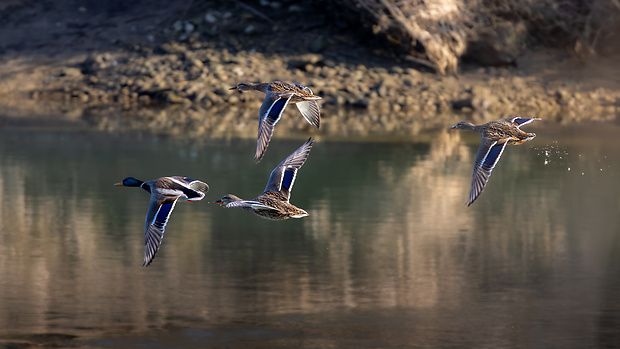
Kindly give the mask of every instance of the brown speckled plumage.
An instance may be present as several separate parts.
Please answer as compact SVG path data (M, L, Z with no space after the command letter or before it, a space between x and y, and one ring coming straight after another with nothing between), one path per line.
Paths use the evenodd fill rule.
M296 83L277 81L269 83L261 83L243 82L230 89L233 90L245 91L252 90L260 91L266 94L265 98L259 112L259 122L257 144L254 160L258 162L262 159L271 139L275 125L279 120L288 104L294 103L308 123L318 128L320 127L320 111L317 101L322 98L313 94L308 87Z
M273 170L263 193L253 200L244 200L233 194L229 194L214 203L224 205L228 208L239 207L251 212L263 218L275 220L282 220L292 218L300 218L309 215L306 211L295 206L289 202L290 196L297 172L306 161L314 141L310 139L288 157Z
M240 206L240 207L261 217L273 220L282 220L292 218L300 218L309 214L307 212L289 203L287 199L283 195L278 192L273 191L269 191L262 194L258 197L250 201L257 202L265 206L270 207L270 209L258 207L259 206ZM242 199L231 194L229 194L220 200L224 205L235 201L241 201ZM228 197L232 200L227 200Z
M539 119L537 118L525 118L518 116L492 121L482 125L475 125L465 122L460 122L455 126L450 129L468 130L478 133L482 138L476 157L469 198L467 202L468 207L474 202L486 186L491 173L498 161L506 146L520 144L534 138L537 134L524 132L519 127Z

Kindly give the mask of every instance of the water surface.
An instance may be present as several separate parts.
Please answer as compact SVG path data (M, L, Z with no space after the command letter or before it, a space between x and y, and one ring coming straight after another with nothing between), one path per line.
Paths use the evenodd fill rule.
M507 149L480 198L470 207L466 207L474 156L480 139L476 136L436 130L432 143L413 137L396 141L318 139L305 166L300 170L290 201L311 214L303 219L276 222L261 219L242 210L225 209L209 203L230 192L249 199L261 193L271 170L306 139L274 139L260 165L252 164L255 141L234 139L186 140L141 133L15 129L0 129L0 344L110 348L139 346L149 348L189 347L328 348L357 347L403 348L454 347L592 348L620 346L620 141L616 124L563 126L543 123L526 127L539 135L533 141ZM162 246L150 268L142 268L144 220L149 199L144 190L112 186L128 175L147 180L166 175L183 175L206 181L212 188L203 202L178 204L170 220Z

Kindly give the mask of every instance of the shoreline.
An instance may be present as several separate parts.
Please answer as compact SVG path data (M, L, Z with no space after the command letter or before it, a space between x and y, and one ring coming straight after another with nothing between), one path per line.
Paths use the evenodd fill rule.
M302 83L324 99L319 102L325 123L320 132L364 134L390 133L411 134L461 119L482 123L515 114L540 117L548 122L615 121L620 113L620 67L616 56L581 56L567 50L538 47L525 49L512 64L499 67L482 67L464 64L456 75L438 75L409 57L392 51L394 47L371 42L348 23L338 30L331 27L325 13L309 18L302 8L285 11L279 23L267 25L264 20L246 11L233 11L229 8L206 8L194 22L178 20L189 17L188 9L176 4L161 10L139 3L120 12L103 15L86 7L75 8L69 3L60 2L56 7L19 8L14 12L31 11L27 19L8 16L6 27L0 34L5 40L0 49L0 106L11 115L63 115L69 119L93 121L105 129L117 125L154 130L191 131L198 134L225 132L255 132L258 110L264 97L261 93L228 91L242 81L266 82L280 80ZM309 126L289 110L278 124L280 132L306 131ZM308 28L297 34L294 45L281 27L301 19L300 27ZM28 30L34 23L40 27L38 33ZM37 22L37 15L49 18L46 22Z

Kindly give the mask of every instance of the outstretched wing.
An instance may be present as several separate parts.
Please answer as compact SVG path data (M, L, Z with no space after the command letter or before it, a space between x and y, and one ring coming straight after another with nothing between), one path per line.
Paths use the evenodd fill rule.
M209 190L209 185L204 182L198 180L194 180L189 183L189 188L201 194L203 194L193 199L190 198L189 201L198 201L202 199L207 194Z
M145 239L145 254L143 266L147 266L150 265L162 242L165 227L179 197L164 197L162 200L157 194L151 195L151 200L147 214L146 220Z
M189 201L201 201L209 190L209 185L199 180L195 180L187 177L177 176L170 176L168 177L163 177L159 179L159 193L167 193L167 196L180 195L182 199L186 199Z
M259 123L257 143L257 147L254 159L257 163L261 160L272 136L274 127L281 117L283 112L293 95L293 93L278 95L267 92L266 97L260 109Z
M525 118L518 116L514 116L516 117L513 117L505 119L507 121L513 124L518 127L529 123L536 120L540 120L540 118Z
M496 139L483 138L478 150L478 152L475 160L474 169L469 198L467 204L468 206L472 204L484 189L487 183L493 169L499 160L503 151L507 144L507 142L498 143Z
M312 125L318 128L320 127L320 112L318 104L315 100L308 100L306 101L299 102L295 104L299 110L304 118ZM297 85L301 88L308 93L313 94L310 88L302 86L298 84Z
M312 147L314 140L310 137L303 145L290 155L272 171L264 192L273 191L279 192L288 199L290 199L290 195L296 176L298 170L302 167L306 160Z
M251 208L257 210L272 210L277 211L277 209L263 204L259 202L250 200L239 200L228 203L225 207L228 208L233 208L237 207L244 208Z

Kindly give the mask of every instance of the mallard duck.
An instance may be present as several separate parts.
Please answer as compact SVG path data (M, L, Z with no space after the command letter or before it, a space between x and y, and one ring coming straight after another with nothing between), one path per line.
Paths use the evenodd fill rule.
M252 200L244 200L234 195L229 194L214 202L229 208L240 207L266 219L277 220L282 220L292 218L301 218L307 216L307 212L291 204L289 201L294 182L296 178L297 172L304 164L312 147L314 141L310 138L309 140L277 166L272 172L269 179L263 194Z
M143 266L150 265L162 242L165 227L177 201L177 200L194 202L202 200L210 187L205 183L200 181L178 176L170 176L168 177L163 177L147 182L142 181L132 177L127 177L120 183L116 183L115 186L139 187L150 193L151 197L149 206L146 217L145 238L145 254Z
M266 94L265 99L260 109L258 133L257 146L254 160L258 163L264 155L265 151L268 146L273 133L274 126L280 119L284 110L289 103L295 103L304 118L313 126L320 127L320 114L319 107L317 102L321 97L314 95L308 87L296 83L277 81L269 83L259 83L243 82L229 89L242 91L253 90L260 91Z
M513 145L520 144L532 139L537 135L534 133L528 133L521 130L520 126L527 124L540 118L525 118L518 116L513 117L506 118L480 125L475 125L465 122L460 122L450 129L468 130L473 131L481 135L482 139L475 159L473 177L467 206L471 205L484 189L487 183L493 169L499 160L504 149L508 144Z

